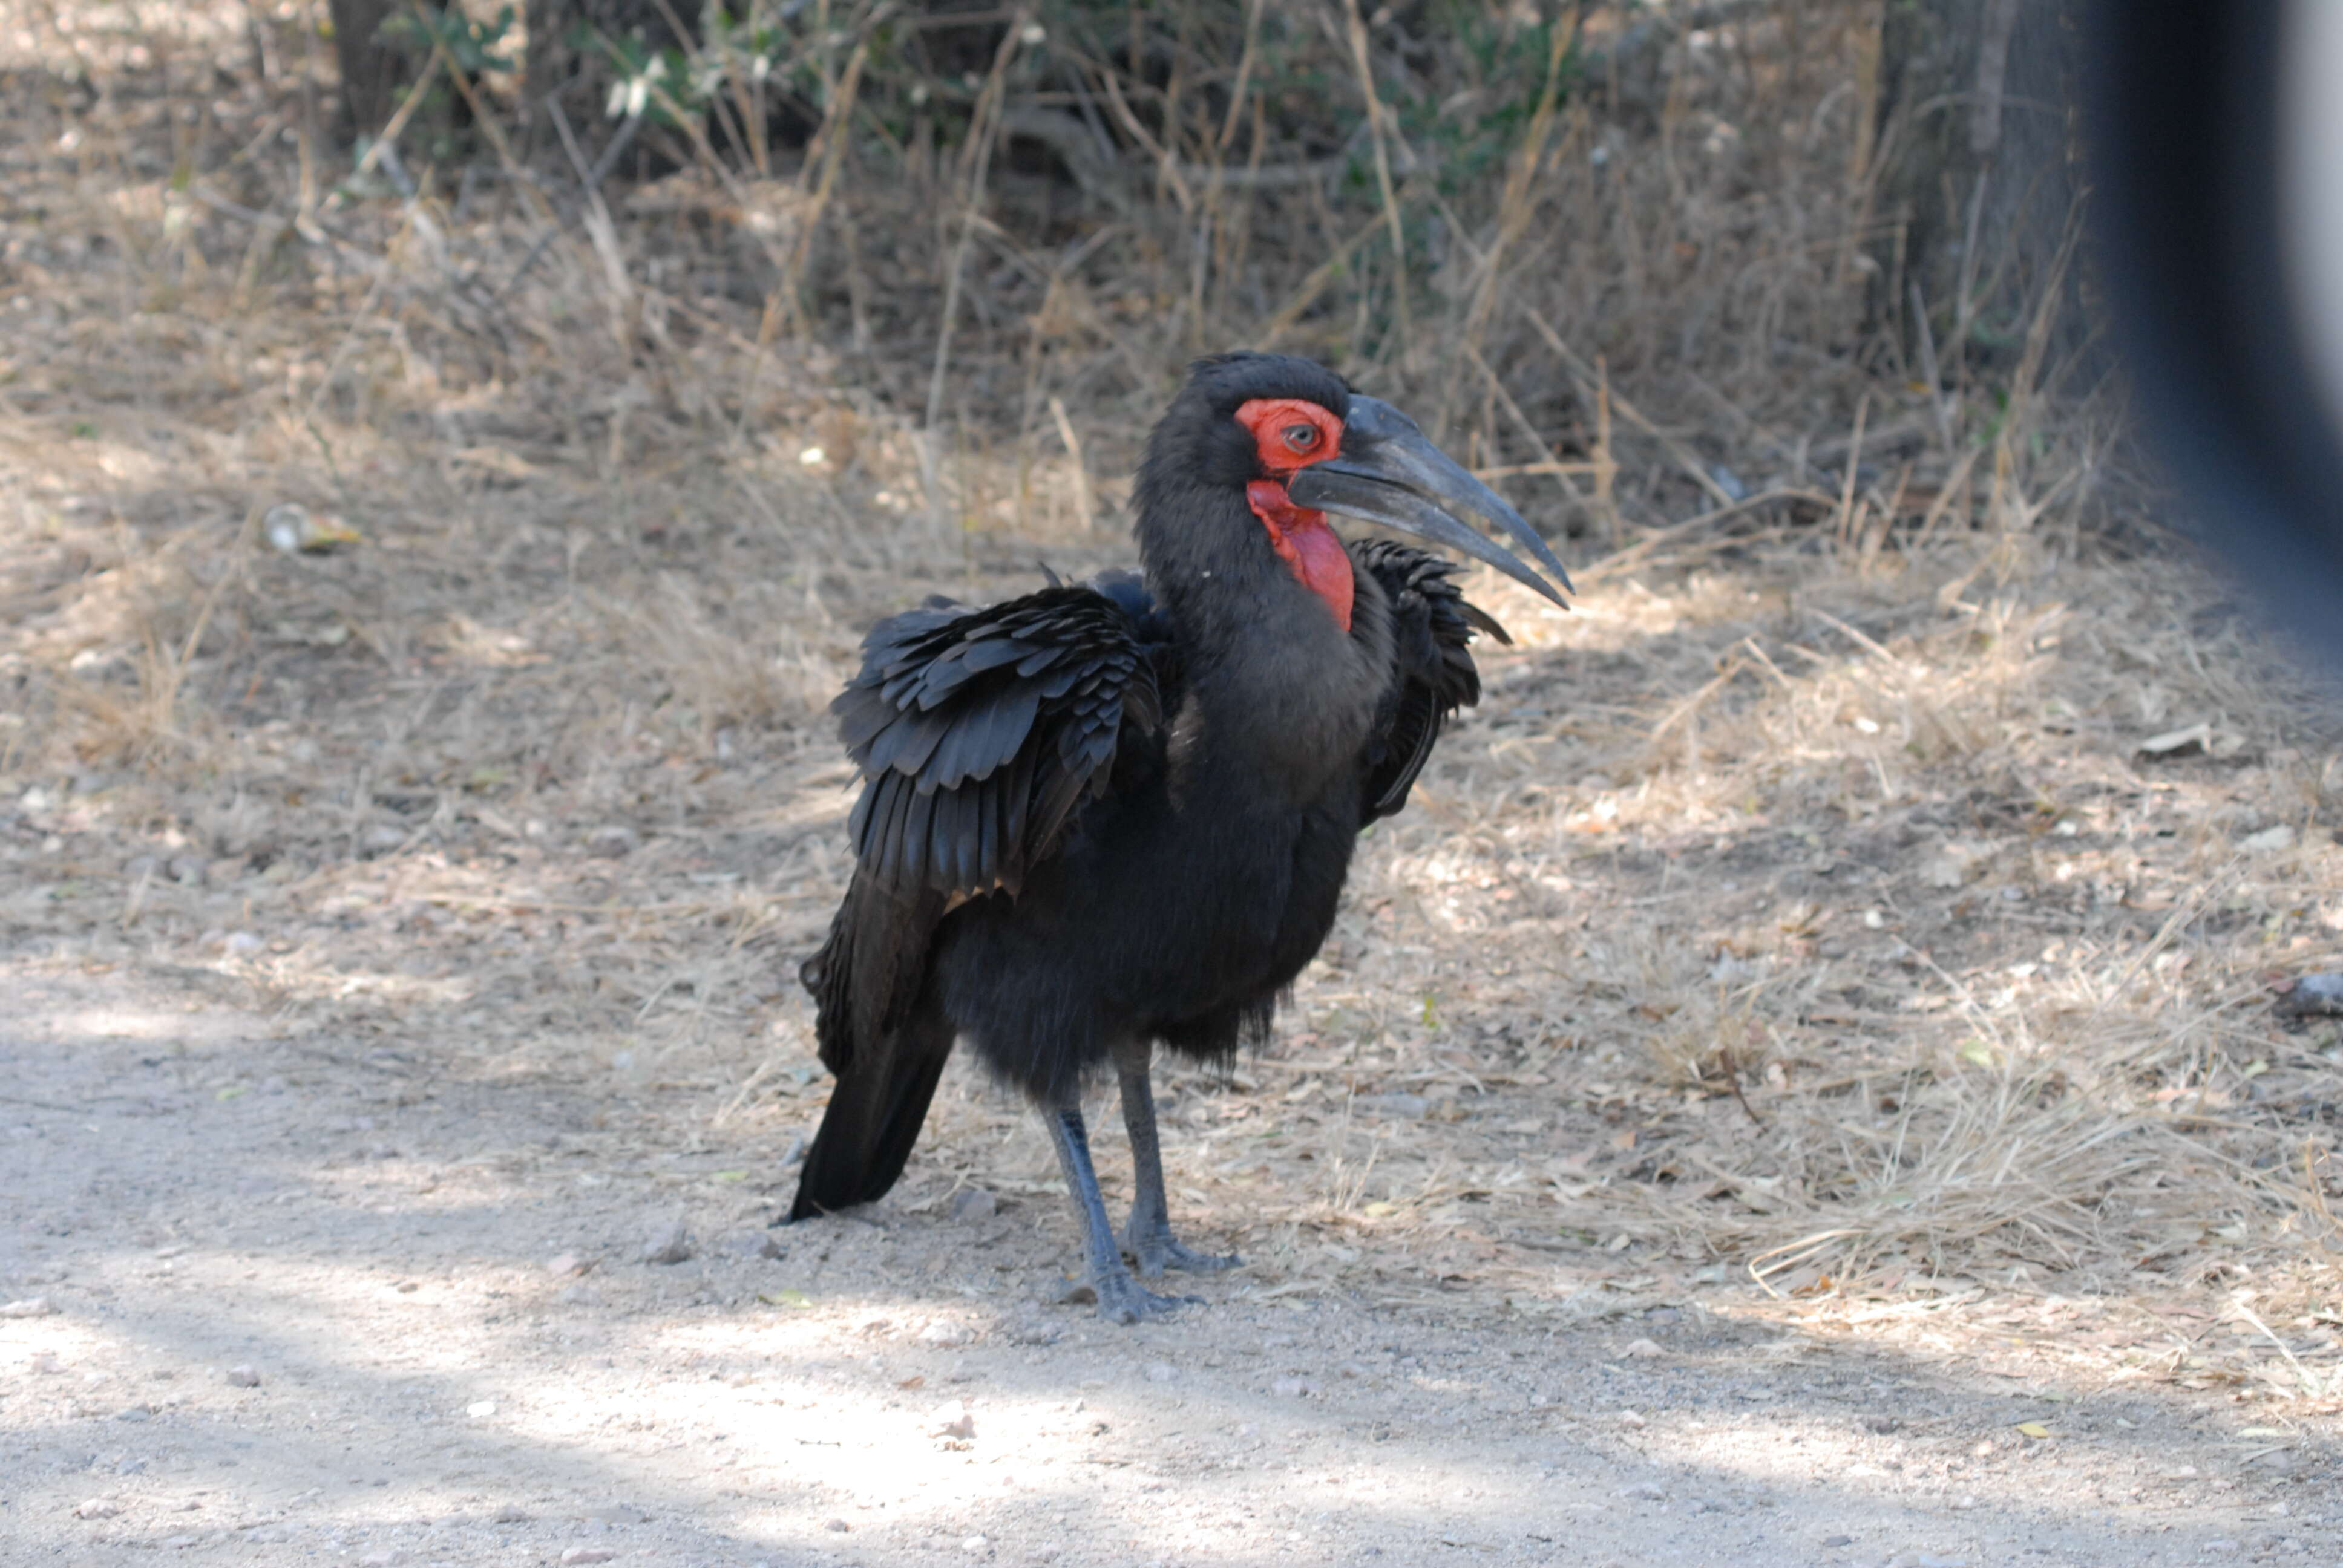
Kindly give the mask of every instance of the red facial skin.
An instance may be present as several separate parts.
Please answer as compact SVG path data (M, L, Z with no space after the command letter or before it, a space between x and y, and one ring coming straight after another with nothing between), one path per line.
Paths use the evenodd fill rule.
M1342 427L1332 411L1304 399L1249 399L1236 410L1236 419L1254 437L1261 469L1268 477L1247 484L1248 503L1269 533L1273 548L1302 584L1323 600L1345 633L1351 625L1356 584L1349 557L1322 512L1297 507L1290 500L1284 482L1302 468L1337 454Z

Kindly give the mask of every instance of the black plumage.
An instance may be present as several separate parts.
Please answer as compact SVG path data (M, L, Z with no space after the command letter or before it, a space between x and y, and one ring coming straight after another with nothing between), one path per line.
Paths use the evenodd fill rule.
M1143 1271L1224 1266L1174 1241L1165 1214L1147 1064L1155 1043L1212 1061L1264 1037L1277 1000L1327 935L1359 829L1402 808L1446 719L1480 696L1470 640L1504 631L1460 595L1445 560L1388 539L1337 548L1301 492L1323 489L1329 506L1417 529L1536 578L1433 504L1464 505L1512 529L1562 574L1520 518L1432 449L1403 417L1307 361L1234 355L1202 363L1152 437L1135 495L1145 578L1117 572L982 608L938 600L880 624L865 640L863 667L834 705L843 741L866 779L850 823L858 866L828 940L801 975L816 1000L819 1053L838 1081L799 1181L792 1220L877 1199L898 1179L956 1039L1045 1111L1083 1224L1088 1279L1104 1313L1127 1321L1176 1303L1139 1288L1121 1261L1099 1197L1077 1101L1084 1077L1111 1060L1119 1070L1140 1194L1122 1241Z

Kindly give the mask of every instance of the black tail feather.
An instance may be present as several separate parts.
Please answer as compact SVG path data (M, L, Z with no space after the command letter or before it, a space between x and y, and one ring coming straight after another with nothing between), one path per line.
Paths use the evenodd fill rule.
M805 1163L789 1216L791 1222L882 1198L897 1181L913 1149L952 1044L953 1030L940 1016L923 1013L841 1072Z

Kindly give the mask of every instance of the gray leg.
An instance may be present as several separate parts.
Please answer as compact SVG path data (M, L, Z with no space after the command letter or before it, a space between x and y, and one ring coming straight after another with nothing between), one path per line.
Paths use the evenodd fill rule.
M1110 1321L1128 1323L1172 1312L1195 1299L1158 1296L1139 1286L1123 1263L1111 1229L1091 1158L1083 1120L1078 1106L1067 1105L1043 1109L1083 1235L1087 1287L1094 1293L1100 1314Z
M1118 1046L1115 1055L1120 1080L1122 1111L1133 1155L1135 1195L1124 1245L1144 1277L1160 1277L1167 1268L1192 1271L1218 1271L1242 1263L1241 1256L1201 1253L1179 1242L1171 1232L1150 1072L1151 1046L1141 1043Z

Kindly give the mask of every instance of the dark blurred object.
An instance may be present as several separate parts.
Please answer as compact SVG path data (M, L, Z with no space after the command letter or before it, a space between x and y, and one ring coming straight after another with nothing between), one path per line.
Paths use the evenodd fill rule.
M394 38L383 34L383 23L408 8L407 0L328 0L341 88L344 136L374 136L387 124L419 65Z
M2189 529L2224 555L2289 625L2332 664L2343 668L2343 437L2304 347L2309 328L2288 286L2284 193L2288 12L2278 5L2202 0L2098 0L2092 16L2089 146L2097 183L2093 218L2109 323L2134 383L2144 437L2185 490ZM2312 284L2343 290L2343 267Z
M2286 983L2280 990L2276 1010L2280 1017L2343 1016L2343 972L2323 972L2303 976Z

